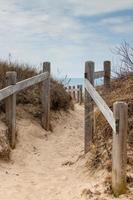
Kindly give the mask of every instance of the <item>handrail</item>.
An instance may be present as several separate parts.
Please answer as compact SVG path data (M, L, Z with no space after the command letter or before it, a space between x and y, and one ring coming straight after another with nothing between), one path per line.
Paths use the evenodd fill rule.
M16 83L16 85L11 85L0 90L0 101L10 96L10 95L14 95L13 94L18 92L31 86L41 82L48 78L49 74L48 72L44 72L46 73L42 73L33 77L29 78L25 80L19 81L21 82Z
M94 79L103 78L105 74L105 72L103 71L97 71L95 72L94 73Z
M92 85L89 80L85 79L85 87L87 91L88 91L92 98L95 102L106 119L112 128L115 133L116 131L115 120L113 114L113 113L106 103L103 99L95 89Z

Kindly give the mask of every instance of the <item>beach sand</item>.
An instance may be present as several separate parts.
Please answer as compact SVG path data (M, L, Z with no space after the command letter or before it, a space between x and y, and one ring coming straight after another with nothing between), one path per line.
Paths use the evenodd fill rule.
M57 113L53 113L52 122L53 132L47 132L41 128L41 126L35 119L28 117L17 120L18 135L18 139L16 147L11 154L11 161L9 162L0 161L0 200L85 200L89 199L96 200L106 200L117 199L110 195L106 194L103 182L108 173L104 170L90 171L86 168L85 164L90 154L84 156L84 110L83 106L75 105L75 110L68 113L63 112ZM133 199L130 193L130 197L127 195L122 195L119 199Z

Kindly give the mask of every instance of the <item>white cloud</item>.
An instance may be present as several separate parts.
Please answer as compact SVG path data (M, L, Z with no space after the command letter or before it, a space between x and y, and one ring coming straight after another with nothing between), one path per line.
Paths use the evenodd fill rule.
M73 10L75 15L91 16L94 15L102 14L110 12L118 11L122 10L129 9L133 8L133 1L131 0L99 0L101 1L97 0L90 1L84 0L69 0L69 1L72 5L72 10Z
M117 11L119 10L133 8L133 0L100 0L102 1L96 0L91 1L83 0L66 0L68 1L60 0L19 0L0 0L0 43L1 47L0 54L3 57L7 56L10 51L14 55L12 56L22 60L36 64L46 59L51 61L55 64L55 68L62 66L65 74L69 71L73 71L77 77L81 73L83 66L80 64L87 59L96 59L98 60L106 58L109 54L107 52L110 46L112 45L111 42L106 43L107 39L104 35L100 36L90 22L86 25L79 20L80 16L88 16L97 15L109 12ZM108 20L102 21L100 25L105 26L109 24L112 29L112 31L121 32L125 29L121 20L112 18ZM131 28L131 24L126 22L126 27ZM95 27L99 25L96 23ZM74 69L77 67L78 65L78 69Z
M113 32L118 33L125 33L129 34L133 33L133 21L131 17L129 16L122 16L120 17L112 17L105 19L101 20L100 25L104 26L105 27Z

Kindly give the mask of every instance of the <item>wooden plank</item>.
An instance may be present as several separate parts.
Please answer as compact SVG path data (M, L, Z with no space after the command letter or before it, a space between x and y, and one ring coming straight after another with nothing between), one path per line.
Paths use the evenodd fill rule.
M48 78L48 73L46 72L41 74L40 74L36 76L30 78L19 82L15 85L11 85L7 87L2 89L1 91L0 89L0 100L2 100L15 93L20 92L20 91L25 89L36 84L41 82Z
M94 79L96 79L104 77L104 71L96 71L98 72L94 72Z
M43 81L41 84L41 92L42 108L42 126L45 130L49 131L50 129L50 63L48 62L44 62L43 65L43 72L47 72L49 74L48 79Z
M47 79L48 77L48 73L46 72L44 73L42 73L38 75L22 81L17 83L15 87L14 85L14 91L17 92L18 92L29 87L41 82Z
M128 106L126 103L122 102L117 102L113 104L113 106L114 116L116 124L116 131L117 132L113 133L113 142L112 161L112 188L115 196L117 197L122 194L126 193L126 184L127 186L126 175L127 157L127 135L128 117Z
M14 89L13 91L14 86L12 85L9 86L4 88L0 90L0 100L2 100L6 98L14 93Z
M86 154L89 150L93 140L94 126L94 103L92 98L88 92L86 88L85 89L85 138L84 136L85 141L84 150ZM90 61L85 63L85 76L86 80L89 80L93 86L94 84L94 62Z
M9 140L11 148L15 148L16 138L16 94L13 94L7 98L6 99L6 120L8 128L8 132ZM6 85L15 85L16 83L16 76L17 76L16 72L11 71L6 73Z
M86 89L93 99L102 113L105 117L108 122L112 128L115 133L115 120L113 114L113 113L103 99L95 89L92 85L89 80L85 79L85 87Z

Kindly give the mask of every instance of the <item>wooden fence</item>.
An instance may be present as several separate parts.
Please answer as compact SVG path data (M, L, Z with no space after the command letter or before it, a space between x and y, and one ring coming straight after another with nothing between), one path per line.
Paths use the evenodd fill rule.
M113 105L113 113L112 110L111 110L103 99L95 89L94 86L94 79L102 77L104 77L104 84L107 89L111 86L110 85L111 63L109 61L105 61L104 64L104 71L95 72L94 67L94 62L90 61L85 63L85 154L89 151L91 144L93 141L93 137L95 128L94 117L94 103L96 104L112 128L113 132L113 140L112 161L112 188L115 195L115 196L119 196L121 194L125 193L126 189L126 170L127 158L126 145L128 117L128 105L124 102L115 102Z
M9 141L10 141L11 148L13 148L15 147L16 135L16 94L21 91L28 88L33 85L38 84L41 90L40 92L41 96L42 108L42 125L44 129L49 130L50 122L49 123L50 117L50 63L48 62L44 62L43 65L43 73L40 74L22 81L16 83L17 76L16 72L12 71L7 72L6 75L6 87L0 90L0 100L4 100L5 98L6 114L6 121L8 128Z
M77 87L75 86L71 86L65 87L65 89L69 94L75 102L79 103L81 105L83 101L83 86L81 85L77 85Z
M113 136L112 167L112 187L115 195L118 196L126 191L126 171L127 155L126 148L127 126L127 113L128 107L126 103L122 102L115 102L113 105L113 113L111 110L99 94L94 87L94 79L104 77L104 84L107 89L110 87L111 63L108 61L104 61L104 71L94 72L94 62L85 62L85 154L89 151L91 143L93 142L94 128L95 130L94 119L94 103L96 104L112 128L113 132ZM50 66L50 62L43 62L43 73L22 81L16 83L17 73L12 71L6 73L6 87L0 91L0 100L6 100L6 120L8 127L9 139L11 147L14 148L16 139L16 97L17 93L33 85L38 84L41 89L42 115L42 126L48 131L50 127ZM82 94L82 87L80 84L77 88L73 86L65 89L70 93L70 95L81 104L83 99Z

